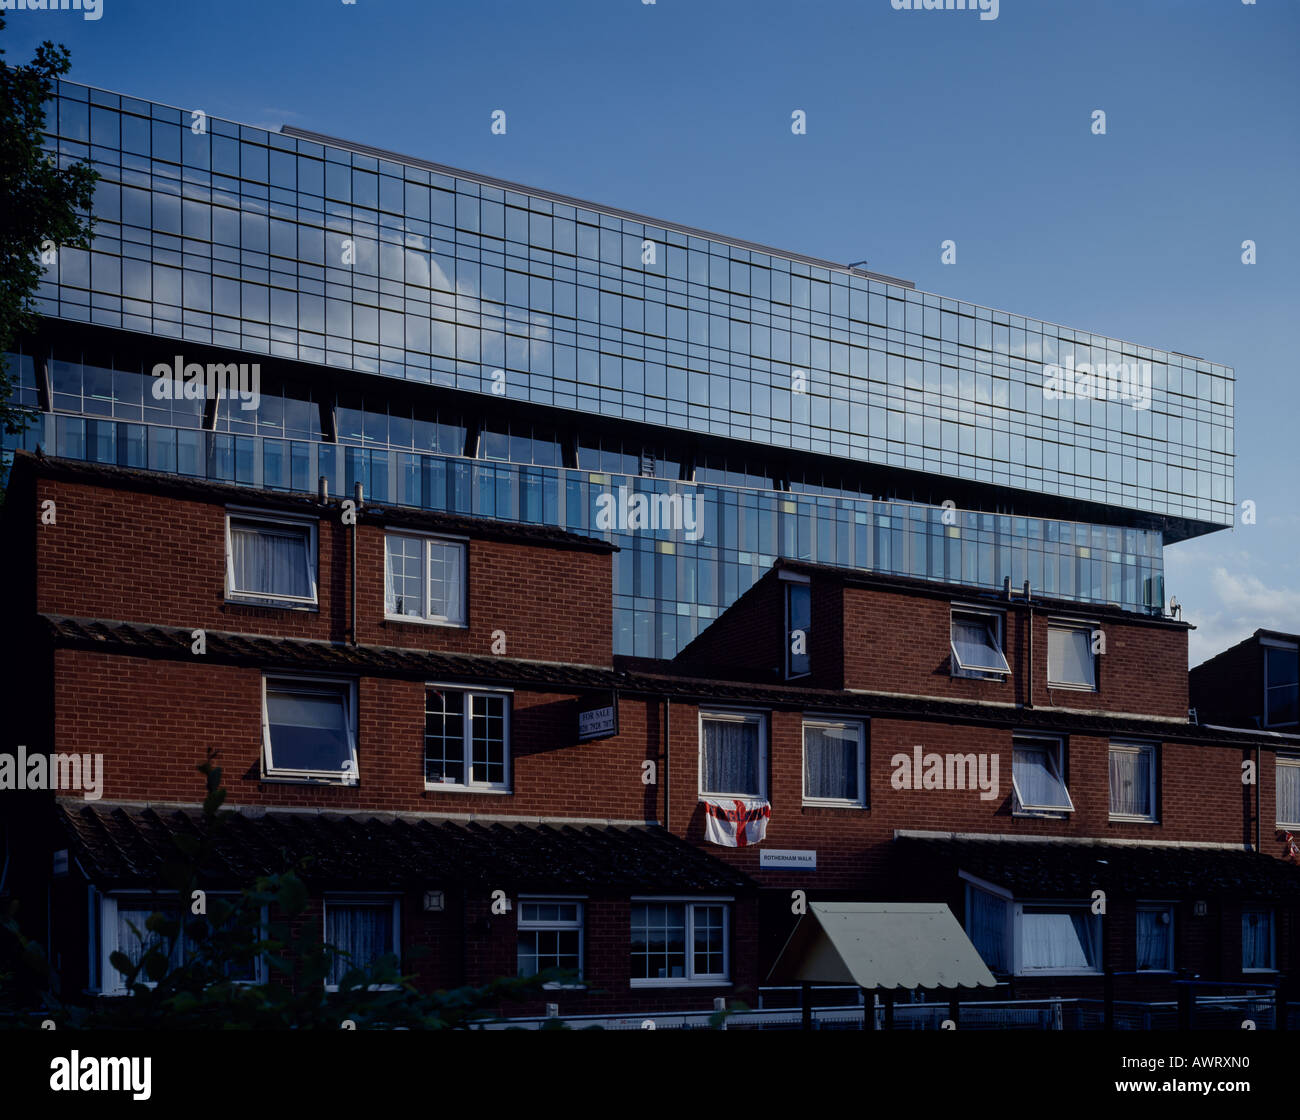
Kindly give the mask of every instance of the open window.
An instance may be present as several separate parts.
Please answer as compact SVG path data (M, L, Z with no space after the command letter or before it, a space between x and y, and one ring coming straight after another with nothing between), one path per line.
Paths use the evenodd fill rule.
M1003 651L1002 634L1002 614L954 606L951 616L950 643L953 676L1000 681L1010 674L1011 670Z
M356 783L359 774L356 744L355 690L351 682L277 677L264 677L263 743L264 747L264 777L275 779Z
M1086 625L1051 623L1048 628L1048 686L1082 690L1095 691L1097 687L1096 655L1093 651L1093 627Z
M1013 785L1016 803L1015 812L1058 814L1075 811L1064 779L1064 747L1061 739L1044 737L1016 736L1013 741Z

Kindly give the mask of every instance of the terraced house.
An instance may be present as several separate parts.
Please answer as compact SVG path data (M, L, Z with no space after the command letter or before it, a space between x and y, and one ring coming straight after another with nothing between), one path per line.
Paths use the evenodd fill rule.
M1270 990L1294 967L1298 875L1271 822L1260 822L1278 781L1253 728L1193 720L1188 696L1187 624L1166 609L1162 548L1232 523L1233 375L1228 367L916 291L910 283L286 127L277 133L210 118L191 129L192 111L64 83L52 108L50 148L103 176L90 252L62 249L41 286L43 321L16 361L20 399L41 414L26 435L7 438L10 586L18 590L24 669L4 750L103 756L101 797L70 790L2 791L8 861L2 892L25 899L71 990L111 995L125 922L156 905L161 864L175 832L195 828L202 789L194 766L219 749L237 823L212 889L230 889L280 859L311 859L314 914L357 958L396 951L425 985L441 987L561 966L581 979L554 994L564 1013L705 1009L810 977L803 949L832 911L845 921L890 924L855 904L924 904L966 936L870 981L845 960L846 981L890 998L975 985L981 997L1175 999L1178 979ZM208 393L209 366L248 368L238 393ZM1143 392L1096 393L1090 370Z

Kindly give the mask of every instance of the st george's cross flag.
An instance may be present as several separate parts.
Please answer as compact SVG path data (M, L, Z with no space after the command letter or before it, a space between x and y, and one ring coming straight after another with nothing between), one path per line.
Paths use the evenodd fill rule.
M749 798L705 799L706 823L706 839L710 842L721 846L740 847L758 843L764 839L771 810L769 801Z

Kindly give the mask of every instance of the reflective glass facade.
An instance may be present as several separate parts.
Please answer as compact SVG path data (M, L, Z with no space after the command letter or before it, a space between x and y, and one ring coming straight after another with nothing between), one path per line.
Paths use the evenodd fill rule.
M1143 609L1161 602L1161 541L1232 523L1233 371L1218 365L921 293L905 285L412 161L208 118L196 135L190 112L65 83L47 121L62 160L89 159L100 173L92 251L60 250L36 305L45 316L166 339L158 360L169 360L180 342L382 376L479 395L484 414L413 415L337 395L335 432L323 432L315 401L270 393L254 415L223 409L207 433L196 402L151 402L141 367L112 370L75 354L48 354L52 414L29 437L66 454L310 491L321 473L338 489L361 477L371 498L590 528L595 496L621 483L700 496L705 535L693 542L645 531L618 533L617 612L619 652L669 656L781 554L992 587L1029 580L1040 592ZM948 527L934 508L887 500L823 468L789 469L799 452L870 466L1000 487L1000 513L964 513ZM1102 363L1149 364L1149 408L1123 400L1047 399L1044 367ZM652 425L666 433L656 452L581 433L583 415ZM574 433L497 420L490 407L501 399L572 412ZM1110 511L1087 526L1044 514L1054 500L1098 503ZM684 452L680 434L745 441L753 453ZM787 462L778 479L770 459L775 448Z

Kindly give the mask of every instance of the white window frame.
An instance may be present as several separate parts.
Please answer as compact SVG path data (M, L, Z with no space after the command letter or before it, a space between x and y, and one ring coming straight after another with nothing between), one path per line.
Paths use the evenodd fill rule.
M685 975L681 977L630 978L629 983L632 988L711 987L731 986L730 974L732 961L731 949L733 897L667 896L636 895L629 899L629 904L686 904L685 941L686 948ZM694 911L696 906L721 906L723 915L723 973L696 975L694 957ZM629 972L631 957L631 925L629 911L628 942Z
M982 607L953 602L950 606L950 634L949 649L951 658L950 673L953 678L984 680L1003 682L1011 676L1011 669L1005 653L1005 619L1002 612ZM972 619L979 618L987 624L993 622L993 638L1004 668L977 668L967 669L962 666L952 634L952 627L959 615Z
M585 933L586 911L586 896L525 894L518 897L516 907L516 933L552 930L578 930L578 981L573 983L548 982L542 985L543 990L586 990L586 940ZM577 923L534 921L525 923L522 914L523 906L528 903L548 903L577 904ZM517 949L516 945L516 975L518 968Z
M811 676L811 655L807 650L804 655L808 659L809 667L807 671L798 673L794 672L791 664L792 660L791 639L793 631L791 625L790 596L791 586L800 586L808 589L811 615L811 581L809 577L783 572L780 577L785 625L784 630L784 655L785 677L788 680L802 679Z
M513 706L513 689L503 688L468 687L463 683L426 682L424 686L426 697L429 690L462 693L462 746L464 753L462 757L464 780L460 782L434 782L424 779L424 790L429 791L511 794L513 790L512 714ZM503 697L503 766L504 780L500 783L476 782L472 780L472 722L470 716L470 704L472 696ZM425 733L421 730L421 774L426 774Z
M971 933L969 926L972 909L972 895L976 892L983 893L1001 901L1004 907L1003 938L1003 956L1009 970L1014 967L1014 945L1015 917L1013 909L1014 897L1010 891L959 869L958 877L966 883L965 913L966 921L962 926L969 939Z
M749 709L702 708L698 712L697 722L698 744L698 794L699 798L731 798L768 800L768 773L767 712ZM704 725L706 721L725 721L757 724L759 753L758 774L760 791L756 793L744 793L733 791L710 791L705 788L705 777L706 773Z
M1091 903L1054 900L1025 900L1014 903L1013 974L1017 976L1089 976L1102 974L1102 940L1104 933L1099 915L1092 913ZM1023 928L1024 912L1026 908L1033 910L1046 910L1066 912L1081 911L1087 916L1093 930L1093 948L1096 959L1094 967L1080 970L1076 968L1024 968L1024 943Z
M803 716L801 727L801 764L802 802L807 805L835 807L865 808L867 804L866 791L866 724L864 720L839 717L831 714L808 713ZM831 798L812 796L808 793L807 784L808 773L807 762L806 729L810 726L856 729L858 737L857 769L858 777L858 797L854 799Z
M1093 651L1093 634L1101 629L1098 624L1085 621L1048 618L1048 629L1047 683L1049 688L1070 690L1096 693L1099 689L1099 675L1098 654ZM1052 635L1053 631L1083 632L1087 640L1091 662L1091 683L1056 681L1051 678L1051 649Z
M468 538L391 529L384 532L384 618L388 621L462 629L468 629ZM416 616L390 613L388 601L389 565L389 541L395 537L419 542L421 546L421 613ZM433 544L454 545L460 549L460 593L461 617L457 619L430 613L429 589L430 549Z
M118 890L106 893L96 891L89 897L99 910L91 915L91 951L93 955L90 990L104 996L118 997L132 995L123 975L111 961L112 953L119 950L130 955L129 950L138 948L139 943L133 940L130 946L120 945L118 938L118 903L126 904L128 909L150 908L151 912L165 913L173 904L172 900L152 890ZM253 959L253 980L232 980L234 984L246 986L262 985L268 981L265 954L259 953ZM184 963L185 923L197 915L186 915L176 902L182 944L181 959ZM260 908L260 921L263 937L268 926L268 907ZM148 980L142 971L135 982L152 989L157 982ZM209 891L207 897L237 897L233 892Z
M277 782L302 782L347 785L356 785L359 781L359 765L357 741L357 686L355 680L280 673L263 673L261 698L262 718L262 780ZM291 691L295 685L303 691L339 690L343 697L345 723L350 749L350 770L325 771L297 770L272 766L273 759L267 698L268 684L272 690Z
M1272 907L1261 905L1242 906L1242 919L1249 913L1259 913L1268 915L1270 940L1269 951L1269 965L1264 968L1245 968L1244 963L1244 939L1242 946L1242 974L1254 974L1273 973L1277 971L1277 929L1276 910Z
M226 601L275 607L298 608L319 607L318 585L319 550L318 545L318 521L314 518L275 514L269 514L265 511L249 511L239 507L227 507L225 523L226 570L225 595ZM242 524L261 524L280 531L305 532L307 539L306 555L307 571L311 592L309 597L274 595L236 589L233 556L232 522Z
M386 892L326 892L322 898L321 922L322 944L326 943L325 936L327 911L330 905L369 905L390 902L392 906L393 943L388 951L396 955L398 972L402 970L402 959L401 896ZM355 991L380 991L399 990L400 984L372 984ZM340 985L329 983L327 977L324 987L327 992L337 992ZM354 961L346 963L345 972L352 967L364 967Z
M1166 923L1169 928L1169 950L1167 966L1157 969L1142 968L1137 956L1138 946L1138 932L1135 919L1135 971L1145 974L1157 975L1176 972L1175 940L1176 908L1173 902L1145 902L1141 901L1137 904L1135 913L1150 912L1165 913L1168 919Z
M1014 800L1013 815L1059 817L1076 810L1065 779L1065 740L1059 736L1034 732L1018 732L1013 734L1012 745L1012 780ZM1015 770L1015 751L1020 743L1053 744L1053 749L1049 754L1053 770L1067 801L1067 806L1024 806Z
M1260 637L1260 645L1264 651L1262 659L1263 689L1262 721L1264 727L1291 727L1297 725L1297 721L1272 721L1269 717L1269 697L1270 687L1268 683L1268 649L1279 649L1285 651L1296 651L1299 644L1265 637Z
M1108 819L1112 821L1138 823L1158 823L1159 792L1158 783L1159 773L1157 747L1155 743L1132 740L1117 740L1109 741L1107 758L1108 796ZM1111 802L1109 756L1114 751L1146 755L1150 778L1150 810L1148 814L1124 814L1115 812L1110 808Z
M1280 772L1283 767L1287 767L1300 769L1300 754L1286 754L1280 753L1275 755L1275 805L1276 827L1295 831L1300 829L1300 820L1289 821L1282 819L1281 806L1276 803L1281 789L1281 784L1278 778ZM1296 814L1300 818L1300 811Z

